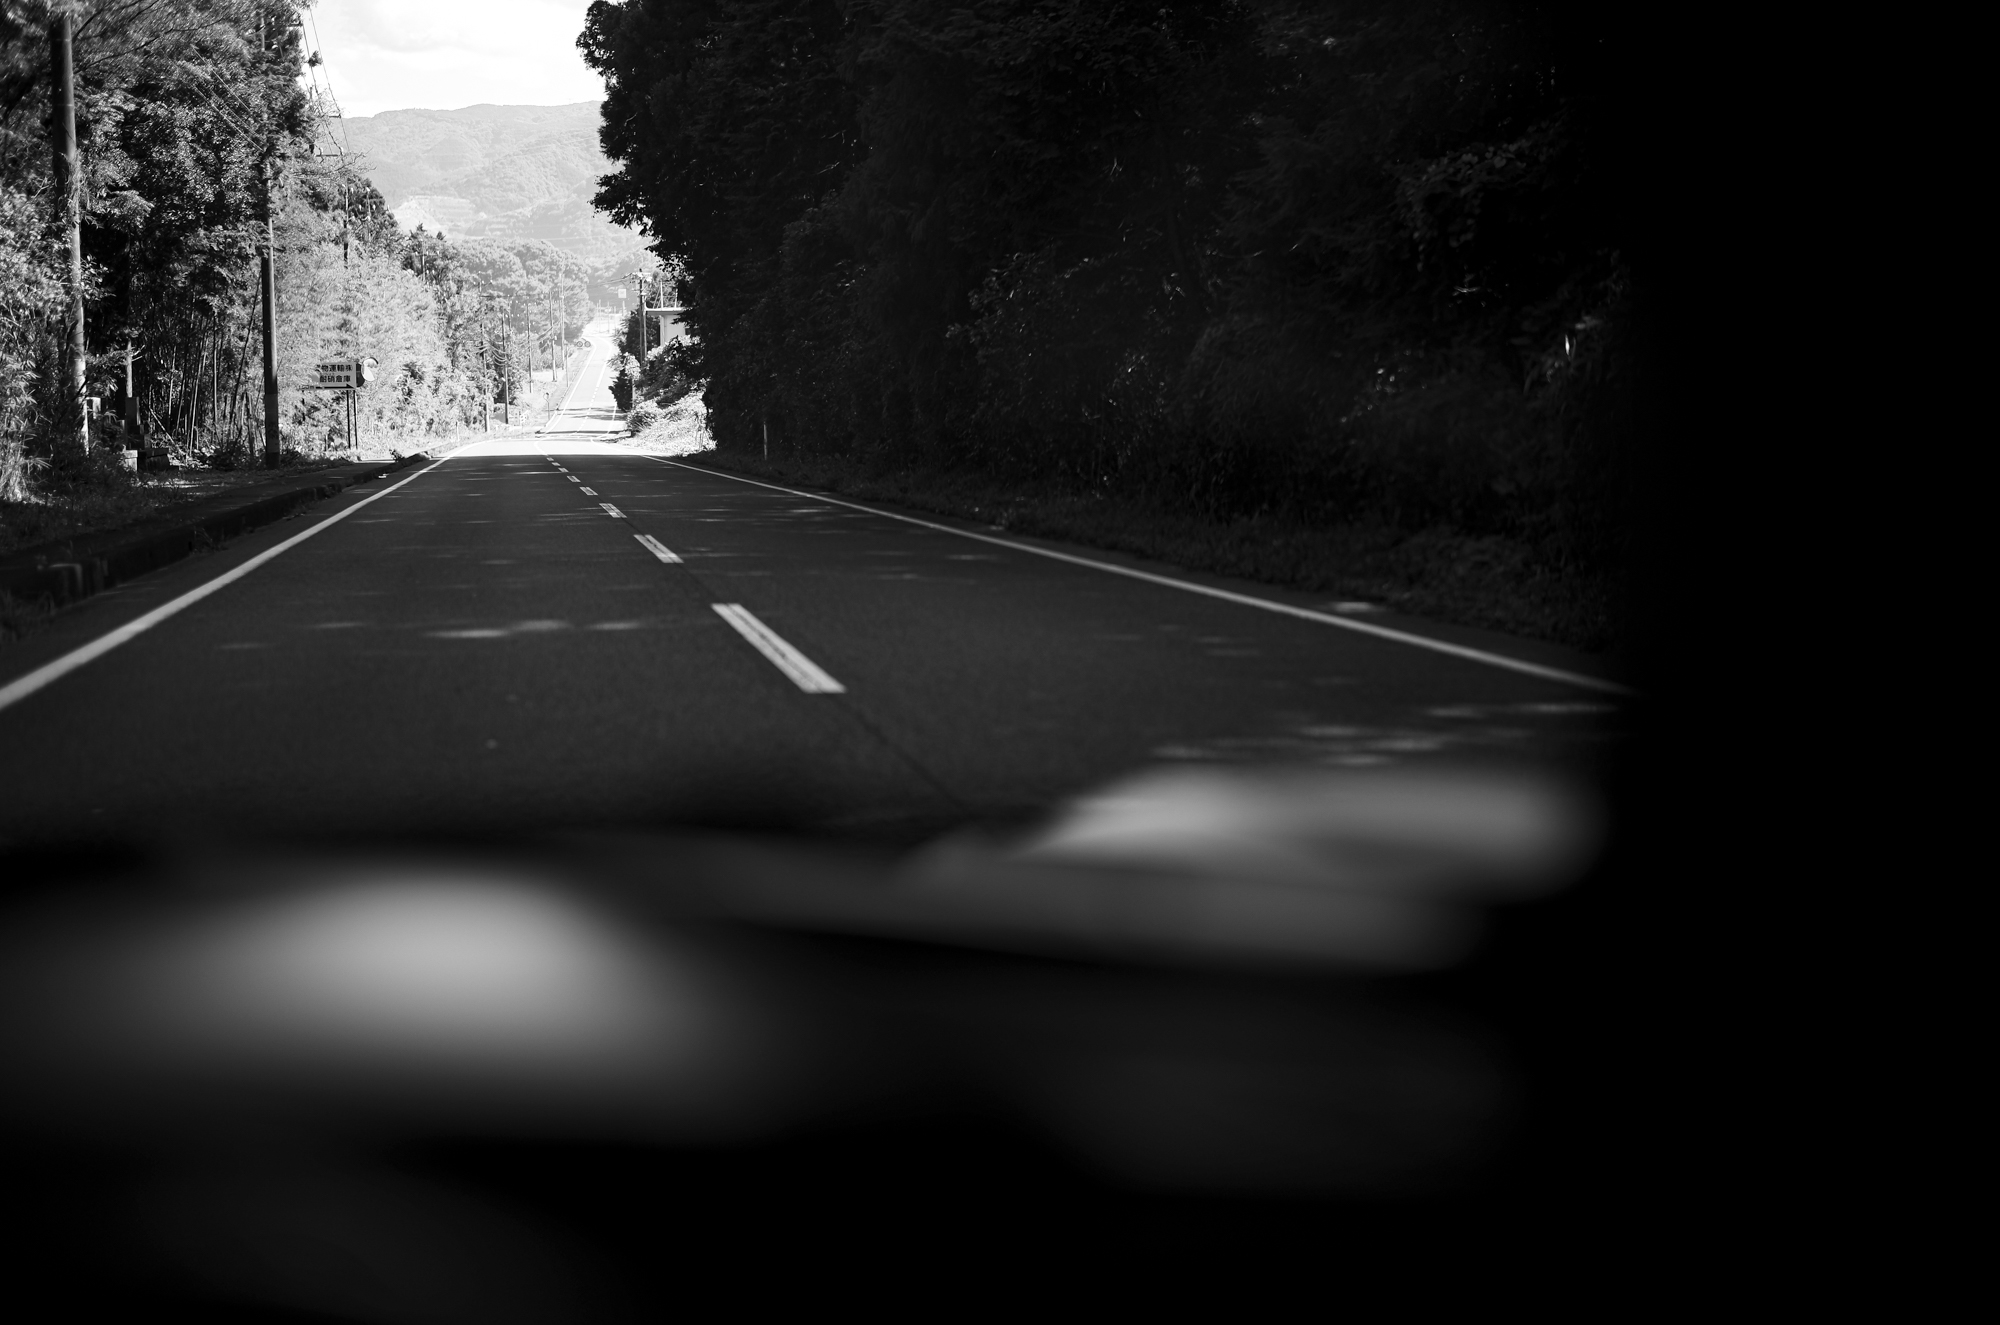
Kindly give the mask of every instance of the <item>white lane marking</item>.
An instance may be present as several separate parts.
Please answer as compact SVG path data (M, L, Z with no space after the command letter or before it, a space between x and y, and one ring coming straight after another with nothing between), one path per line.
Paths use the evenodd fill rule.
M621 519L625 518L624 513L611 503L600 503L600 505L611 517ZM590 490L585 489L586 492Z
M578 477L572 474L568 474L567 471L563 471L568 479L568 481L575 483L579 483L582 481Z
M593 488L586 486L582 486L580 490L582 494L594 497L598 495Z
M1419 635L1347 617L1317 611L1062 552L948 526L831 497L802 491L646 454L645 459L859 511L1006 548L1204 596L1356 632L1535 677L1615 694L1634 694L1629 687L1616 682Z
M636 534L634 538L662 562L668 564L682 564L682 559L650 535Z
M561 405L553 409L549 417L536 432L544 435L560 421L569 408L570 402L574 399L583 374L580 370L564 395ZM600 359L598 363L597 374L593 381L593 390L601 380L604 364L608 359ZM585 338L591 348L586 353L588 357L596 355L598 347L595 338ZM586 367L589 361L587 357Z
M802 690L808 693L836 694L845 692L845 687L829 675L739 604L712 604L714 612L722 617Z
M238 566L0 688L0 711L5 709L148 630L257 569L277 556L446 463L447 456L393 485L325 519L248 560Z
M603 377L609 362L609 354L597 355L598 347L596 340L592 338L592 354L598 357L589 396L595 396L602 383ZM567 413L570 401L574 399L575 391L574 386L569 395L565 397L564 412ZM578 385L580 385L581 374L579 374Z
M607 352L600 356L598 339L590 336L589 341L592 347L589 353L598 358L591 388L586 397L594 396L600 387L609 362L608 343L601 347ZM581 383L581 372L564 398L563 404L559 410L554 411L549 419L537 432L545 433L555 427L569 412ZM590 408L587 404L584 409Z

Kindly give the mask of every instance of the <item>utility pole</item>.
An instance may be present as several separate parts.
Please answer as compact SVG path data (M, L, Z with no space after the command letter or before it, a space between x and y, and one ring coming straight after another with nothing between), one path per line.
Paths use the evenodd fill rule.
M85 404L87 356L84 316L84 293L80 227L81 213L81 164L76 131L73 46L75 21L67 0L61 0L49 31L54 110L52 133L54 152L54 175L68 247L69 308L63 377L78 444L84 451L89 449L88 412Z
M277 468L283 463L279 423L279 390L276 359L276 299L274 249L273 188L274 162L267 158L263 170L264 243L261 254L261 272L263 354L262 359L266 467Z
M511 424L511 330L510 326L511 304L504 302L501 296L489 291L481 295L482 310L500 315L502 342L499 360L494 364L498 378L503 427ZM490 329L485 335L488 354L492 354Z

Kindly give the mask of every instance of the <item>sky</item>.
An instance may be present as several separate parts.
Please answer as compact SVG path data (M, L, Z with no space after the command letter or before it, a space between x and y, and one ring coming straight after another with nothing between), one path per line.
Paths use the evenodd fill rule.
M346 116L360 117L398 108L453 109L475 104L556 105L603 98L602 80L584 65L575 44L589 0L320 0L307 11L306 45L322 52L322 74Z

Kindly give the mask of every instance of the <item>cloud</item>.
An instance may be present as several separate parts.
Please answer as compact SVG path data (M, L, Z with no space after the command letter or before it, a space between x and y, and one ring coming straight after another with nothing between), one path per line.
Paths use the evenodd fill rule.
M322 52L323 74L347 116L364 116L399 108L451 109L473 104L554 105L602 98L602 80L585 66L575 45L590 0L321 0L308 11L307 45Z

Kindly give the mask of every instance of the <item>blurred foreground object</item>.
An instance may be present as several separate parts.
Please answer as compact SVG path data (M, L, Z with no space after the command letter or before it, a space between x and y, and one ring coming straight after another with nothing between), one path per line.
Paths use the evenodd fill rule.
M366 1226L340 1233L338 1256L403 1266L412 1300L433 1301L486 1239L496 1248L535 1238L468 1213L435 1274L369 1239L396 1222L397 1186L363 1161L416 1137L588 1141L683 1153L736 1152L942 1117L999 1125L1054 1148L1085 1179L1140 1190L1246 1194L1413 1194L1449 1185L1492 1148L1515 1104L1505 1053L1477 1024L1401 995L1379 976L1441 969L1471 949L1482 905L1547 894L1587 866L1602 832L1594 802L1568 784L1506 772L1181 771L1146 773L1077 802L1016 841L962 832L898 861L839 848L709 835L597 836L479 851L411 848L190 856L155 872L66 883L13 910L0 934L0 1044L12 1078L5 1107L15 1143L128 1154L194 1177L138 1198L144 1210L174 1209L171 1260L215 1292L319 1311L329 1274L232 1279L227 1265L313 1257L288 1245L234 1252L202 1236L204 1218L236 1239L316 1226L317 1191L353 1191ZM455 1197L413 1187L411 1220L452 1223Z
M1589 796L1563 782L1524 773L1431 769L1365 773L1300 770L1195 769L1147 773L1078 802L1046 829L998 854L952 839L913 860L907 875L926 897L951 897L976 927L1072 940L1096 950L1196 962L1281 962L1385 971L1438 969L1464 956L1477 934L1477 903L1545 895L1571 882L1595 854L1602 836L1601 816Z

